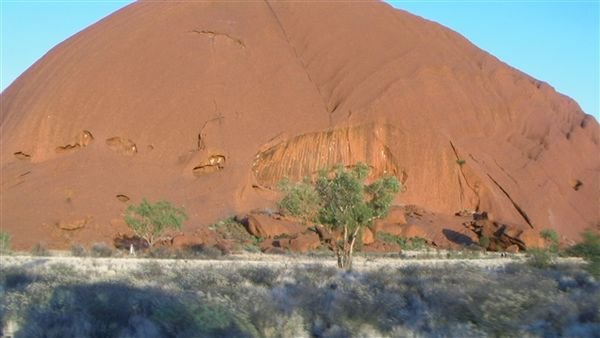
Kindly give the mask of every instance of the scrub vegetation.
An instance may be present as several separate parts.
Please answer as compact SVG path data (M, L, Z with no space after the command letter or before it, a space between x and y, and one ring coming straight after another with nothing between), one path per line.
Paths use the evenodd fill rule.
M577 265L556 265L541 269L528 264L512 263L491 269L461 264L437 266L386 266L378 269L346 271L316 263L291 265L216 264L195 268L188 265L159 260L142 263L128 269L108 269L98 266L92 271L81 270L80 266L62 263L13 265L0 269L0 317L3 327L12 327L14 337L335 337L372 337L441 336L464 337L498 336L591 337L600 332L600 283Z

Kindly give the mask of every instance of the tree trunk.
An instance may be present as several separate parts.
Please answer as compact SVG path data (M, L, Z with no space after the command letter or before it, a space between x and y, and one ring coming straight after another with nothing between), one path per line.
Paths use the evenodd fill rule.
M338 263L338 268L342 269L351 270L352 268L352 263L353 251L356 240L360 227L357 227L355 231L348 238L348 229L346 225L344 228L344 236L342 246L338 245L336 252L337 259Z

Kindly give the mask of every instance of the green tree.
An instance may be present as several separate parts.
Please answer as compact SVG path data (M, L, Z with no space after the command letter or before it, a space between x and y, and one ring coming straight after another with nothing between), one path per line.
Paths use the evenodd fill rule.
M320 202L319 196L311 183L309 178L305 178L303 182L299 183L292 183L288 178L284 178L278 185L280 191L284 192L285 196L281 200L278 205L281 212L285 215L290 215L304 219L306 221L311 221L315 220L318 214Z
M359 164L348 170L339 165L334 168L332 172L320 171L316 184L316 190L320 198L320 206L318 214L318 221L332 230L338 230L342 233L341 238L335 243L334 248L337 258L339 268L351 269L353 252L357 237L363 227L370 225L373 221L386 215L396 193L400 190L400 184L396 177L390 176L379 179L370 184L364 184L369 172L369 167L365 164Z
M150 203L144 198L138 206L133 205L129 205L126 211L124 218L125 222L134 232L138 236L146 241L150 247L159 242L170 238L170 236L164 234L167 229L181 230L183 221L189 219L184 209L173 207L168 201L159 201L154 204Z
M341 238L332 244L338 261L338 267L347 269L351 269L353 252L359 235L363 227L370 225L373 221L386 215L396 193L400 191L400 184L396 177L392 176L381 178L369 184L364 184L369 172L369 166L361 163L348 170L339 164L331 170L321 170L314 185L307 179L300 183L291 183L286 179L278 186L285 194L279 205L282 212L323 224L330 230L341 232Z

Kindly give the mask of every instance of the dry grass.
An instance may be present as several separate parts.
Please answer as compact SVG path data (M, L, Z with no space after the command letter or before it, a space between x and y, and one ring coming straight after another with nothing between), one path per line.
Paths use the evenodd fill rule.
M282 256L253 254L213 260L47 257L3 256L0 272L0 321L18 337L110 336L115 337L166 337L229 336L242 337L437 336L471 337L492 336L593 336L600 328L600 283L575 264L563 264L542 270L524 263L521 259L482 258L476 259L357 257L354 272L336 270L334 257Z

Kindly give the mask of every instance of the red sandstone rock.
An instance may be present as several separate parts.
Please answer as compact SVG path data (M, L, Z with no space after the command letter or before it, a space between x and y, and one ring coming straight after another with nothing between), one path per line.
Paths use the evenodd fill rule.
M407 238L415 238L417 237L427 239L428 235L426 231L424 231L421 227L414 225L403 225L402 228L401 236Z
M375 240L375 238L373 232L368 227L364 227L362 230L362 242L364 245L368 245L373 243Z
M391 206L388 215L382 220L386 222L387 223L393 223L402 225L407 223L404 208L403 208L399 206Z
M383 253L384 252L400 252L401 250L400 246L396 243L390 243L379 241L375 241L375 242L369 245L367 245L363 246L362 251L365 252Z
M519 252L519 248L518 245L514 244L507 247L506 247L505 251L509 253L517 253Z
M306 226L293 222L275 219L267 215L257 214L250 214L247 219L248 226L247 227L249 233L257 237L266 238L270 238L284 234L293 235L300 233L306 230Z
M40 226L67 218L73 207L64 202L64 189L76 190L75 203L83 214L92 216L99 227L78 229L77 239L85 244L111 239L115 231L106 228L111 219L122 217L123 203L113 197L126 190L132 204L144 197L153 200L165 199L186 208L190 217L184 230L192 232L225 217L259 207L274 207L279 196L272 188L285 176L298 180L338 161L348 166L362 160L373 167L373 176L396 175L406 188L398 201L422 206L438 214L452 215L458 210L486 210L500 222L539 230L541 225L555 229L569 241L600 221L596 203L600 198L600 127L572 99L560 94L549 85L508 66L449 29L379 2L253 2L243 6L229 2L190 1L186 2L139 1L102 20L52 49L1 94L0 127L0 225L10 233L14 249L27 249L46 237L50 248L69 245L62 236L51 237L53 228ZM431 224L431 231L441 236L445 224Z
M314 232L310 231L310 232L296 235L298 236L289 240L289 247L291 251L304 253L315 249L319 247L321 243L318 235Z
M537 231L533 230L525 230L519 237L519 238L524 244L526 248L545 248L547 245L546 241L541 237Z

